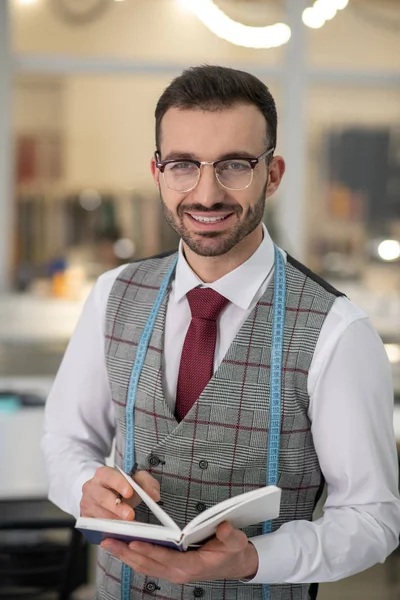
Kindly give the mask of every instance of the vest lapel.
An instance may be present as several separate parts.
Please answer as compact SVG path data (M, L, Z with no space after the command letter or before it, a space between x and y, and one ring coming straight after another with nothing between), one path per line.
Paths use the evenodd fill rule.
M158 314L150 341L149 346L158 350L154 355L152 368L154 369L154 390L152 394L148 394L148 407L152 414L165 421L165 426L163 435L167 436L170 435L178 424L178 423L165 398L163 386L163 369L162 367L164 355L164 346L165 324L167 307L170 290L170 287L164 298ZM159 442L162 439L160 435Z

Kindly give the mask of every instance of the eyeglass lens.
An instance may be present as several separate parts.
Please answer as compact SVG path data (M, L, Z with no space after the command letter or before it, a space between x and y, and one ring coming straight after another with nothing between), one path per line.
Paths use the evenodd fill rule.
M253 171L249 163L244 160L236 159L238 160L229 160L218 162L215 166L215 173L218 180L222 186L234 190L244 189L249 186L252 180ZM165 182L168 188L175 191L188 191L197 185L200 175L200 168L195 163L180 161L176 161L165 166L164 173Z

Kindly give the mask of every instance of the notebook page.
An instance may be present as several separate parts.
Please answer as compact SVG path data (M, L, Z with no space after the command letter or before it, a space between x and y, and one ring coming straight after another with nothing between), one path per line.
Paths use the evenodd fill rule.
M138 485L132 478L121 469L117 465L117 468L141 498L151 511L159 520L164 526L172 529L175 531L180 532L181 530L171 517Z
M224 517L225 514L231 514L233 509L237 510L237 514L243 515L252 511L257 510L263 505L266 507L273 506L272 513L276 505L275 500L277 494L280 501L280 490L275 486L271 486L259 488L227 499L211 507L198 515L187 524L183 531L185 533L193 531L209 521L215 522L215 518L219 516ZM257 500L265 499L261 506ZM271 495L271 503L268 502L267 497ZM245 510L240 510L240 506L245 506Z

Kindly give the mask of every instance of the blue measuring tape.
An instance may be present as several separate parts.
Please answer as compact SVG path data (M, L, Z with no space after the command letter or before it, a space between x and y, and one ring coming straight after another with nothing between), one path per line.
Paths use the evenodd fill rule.
M276 485L278 481L278 472L281 422L282 355L285 310L286 278L285 262L280 251L275 245L275 259L273 315L273 330L270 381L270 414L268 444L268 458L266 480L267 485ZM139 343L135 360L130 379L126 409L126 433L124 463L124 471L129 472L134 462L134 407L137 387L156 319L178 259L175 259L161 285L155 302L152 308ZM127 565L123 563L121 577L121 600L130 600L130 592L132 571ZM270 600L270 591L268 585L263 585L263 594L264 600ZM263 533L270 533L272 529L272 521L263 523Z
M275 245L274 297L273 304L273 328L272 345L270 379L270 408L268 442L268 457L266 479L266 485L277 485L279 473L279 457L281 426L281 403L282 381L282 364L283 342L286 296L286 273L285 262L279 249ZM262 534L267 534L272 532L272 521L268 521L263 523ZM263 585L263 596L264 600L270 600L270 589L269 585Z
M134 464L134 407L138 383L157 316L165 295L168 286L177 262L177 257L172 264L161 285L155 302L152 308L139 343L135 360L130 379L126 407L126 432L124 462L124 468L125 472L129 472ZM121 576L121 600L130 600L130 591L132 571L129 566L123 562Z

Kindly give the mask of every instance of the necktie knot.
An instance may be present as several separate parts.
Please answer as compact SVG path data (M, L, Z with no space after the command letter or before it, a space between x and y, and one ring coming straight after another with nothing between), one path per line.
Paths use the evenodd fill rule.
M229 301L223 296L211 288L195 288L187 293L187 297L191 311L192 318L199 318L212 321L216 321L220 313Z

